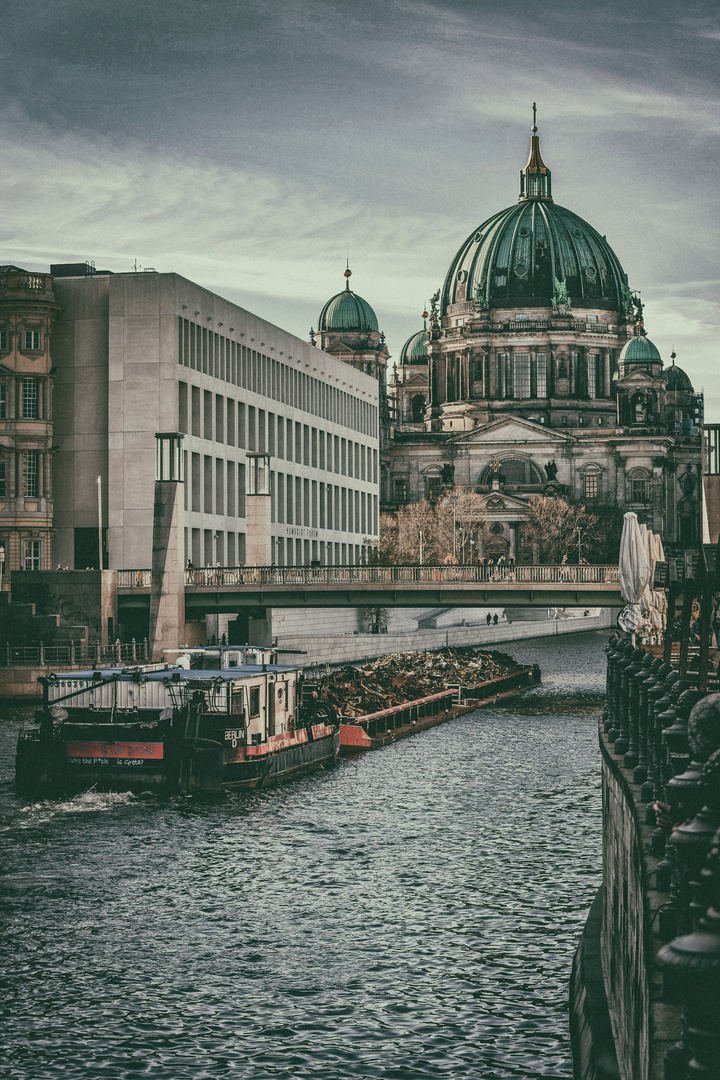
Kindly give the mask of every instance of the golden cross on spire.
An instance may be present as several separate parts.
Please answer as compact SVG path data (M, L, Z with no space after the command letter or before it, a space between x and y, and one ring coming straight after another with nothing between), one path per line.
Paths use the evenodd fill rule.
M533 102L533 133L536 133L538 129L536 125L536 117L537 107L535 102Z

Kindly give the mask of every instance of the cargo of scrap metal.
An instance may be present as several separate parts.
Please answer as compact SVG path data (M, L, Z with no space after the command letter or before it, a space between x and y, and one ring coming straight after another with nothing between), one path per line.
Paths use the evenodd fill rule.
M320 700L334 706L340 717L341 752L346 753L362 749L373 749L446 721L456 716L520 691L540 681L539 667L519 665L508 655L495 651L477 651L471 648L446 648L436 653L410 652L388 654L362 667L346 666L320 680L318 686Z

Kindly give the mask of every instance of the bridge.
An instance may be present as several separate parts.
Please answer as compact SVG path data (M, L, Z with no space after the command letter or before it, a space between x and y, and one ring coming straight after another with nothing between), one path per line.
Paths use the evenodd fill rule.
M602 565L525 565L506 567L470 565L428 566L217 567L192 568L185 571L185 595L186 615L191 618L218 613L234 613L246 608L421 607L623 607L616 564ZM118 601L121 611L144 609L149 605L151 570L118 570Z

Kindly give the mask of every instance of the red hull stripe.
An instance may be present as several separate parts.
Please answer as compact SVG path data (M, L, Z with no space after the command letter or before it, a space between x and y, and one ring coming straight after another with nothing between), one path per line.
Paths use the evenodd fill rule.
M246 749L247 755L253 757L263 756L276 751L281 750L300 745L308 741L307 731L303 728L293 733L286 733L269 737L266 743L258 745L248 745Z
M111 743L103 742L67 742L66 747L66 757L134 759L162 759L164 755L164 748L162 742L115 742Z

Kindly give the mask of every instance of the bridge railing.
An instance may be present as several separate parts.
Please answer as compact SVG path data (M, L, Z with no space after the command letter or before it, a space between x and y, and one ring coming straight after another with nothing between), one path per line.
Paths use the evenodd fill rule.
M478 565L404 566L347 566L295 567L251 566L189 568L185 570L185 582L187 586L205 587L216 586L290 586L339 585L439 583L472 583L493 585L498 583L579 585L602 584L618 584L618 566L613 564L587 565L546 565L486 566ZM148 570L119 570L118 586L124 588L150 587L152 573Z

